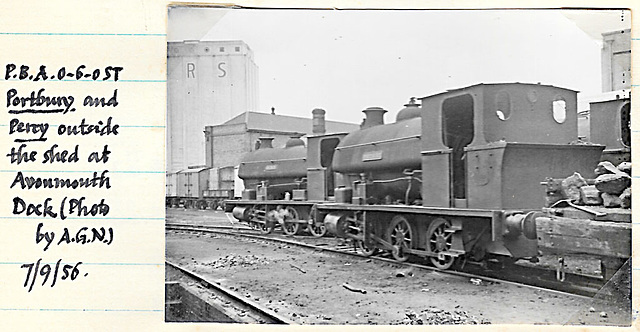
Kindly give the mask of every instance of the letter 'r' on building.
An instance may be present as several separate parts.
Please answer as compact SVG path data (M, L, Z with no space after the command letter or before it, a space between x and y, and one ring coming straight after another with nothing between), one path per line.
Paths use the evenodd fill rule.
M189 63L186 63L186 74L187 78L194 78L195 80L195 64L191 62L187 62Z

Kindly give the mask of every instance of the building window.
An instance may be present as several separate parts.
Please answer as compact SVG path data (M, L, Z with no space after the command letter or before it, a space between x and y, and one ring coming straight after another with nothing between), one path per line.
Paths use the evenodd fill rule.
M240 47L238 46L236 46L235 49L236 52L240 52Z
M219 50L220 52L224 52L225 50L225 48L224 47L220 47Z
M557 99L553 101L552 106L553 117L556 122L560 124L564 123L565 122L567 113L566 112L566 101L561 99Z

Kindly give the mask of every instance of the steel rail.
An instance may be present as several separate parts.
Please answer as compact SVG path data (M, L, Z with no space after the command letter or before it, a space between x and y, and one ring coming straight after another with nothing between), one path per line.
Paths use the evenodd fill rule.
M210 281L205 277L199 274L189 270L169 261L165 261L165 264L183 273L202 284L207 288L213 290L217 295L221 295L235 304L240 304L243 308L249 310L253 315L262 319L269 324L278 324L295 325L297 323L287 318L270 311L269 309L259 304L244 297L238 293L224 287L220 285Z
M355 252L348 252L335 248L331 248L320 246L284 239L244 233L234 233L208 228L209 226L202 227L198 224L197 228L192 228L186 224L166 224L167 229L212 233L256 239L286 244L305 248L315 250L325 251L357 257L363 259L372 259L404 267L412 267L455 276L469 278L478 278L489 282L502 283L520 287L525 287L542 291L581 298L590 299L598 292L591 288L574 286L576 292L572 292L539 286L483 275L453 270L442 270L434 267L408 262L399 262L393 259L377 256L364 256Z

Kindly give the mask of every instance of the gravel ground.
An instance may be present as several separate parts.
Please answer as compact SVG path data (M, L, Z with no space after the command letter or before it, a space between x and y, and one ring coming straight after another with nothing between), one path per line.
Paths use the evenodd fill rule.
M363 258L342 256L322 251L303 251L299 248L257 240L238 241L226 236L215 237L167 232L166 256L168 260L190 268L246 295L302 324L505 324L509 323L599 325L628 325L630 321L628 296L622 295L616 302L598 295L593 299L574 297L516 286L483 282L477 285L467 278L458 278L435 272L400 268L396 265ZM167 209L167 222L209 225L242 225L222 212L176 209ZM592 260L579 258L573 265L595 275L598 266ZM607 286L620 289L620 281ZM630 281L622 277L622 285ZM545 257L550 263L556 258ZM335 239L323 238L320 242Z
M322 251L309 251L259 240L237 240L227 236L208 236L167 232L167 260L189 268L270 308L302 324L496 324L519 323L542 324L623 324L615 309L598 305L587 299L499 283L475 283L467 278L455 277L436 272L401 268L396 265L358 257L346 257ZM607 317L601 317L599 312L607 312Z

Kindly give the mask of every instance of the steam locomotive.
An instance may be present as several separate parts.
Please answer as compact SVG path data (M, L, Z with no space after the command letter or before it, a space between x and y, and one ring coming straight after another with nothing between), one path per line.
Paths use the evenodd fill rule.
M593 144L579 144L577 128L577 91L543 84L504 83L474 85L420 98L420 106L413 98L398 114L394 123L384 124L384 108L371 107L364 110L366 117L360 130L349 133L325 134L323 109L313 109L313 135L307 137L307 145L298 137L294 137L282 148L272 148L270 138L263 138L259 149L244 155L237 174L246 184L241 199L226 200L226 210L236 218L266 233L278 226L287 234L297 234L306 228L312 235L322 236L327 232L354 240L367 256L379 250L389 251L398 261L405 261L412 255L423 257L439 268L448 269L459 256L479 261L494 258L512 261L520 258L533 259L538 255L536 219L541 216L540 208L545 205L545 189L539 184L547 178L564 178L576 172L592 178L605 146Z

